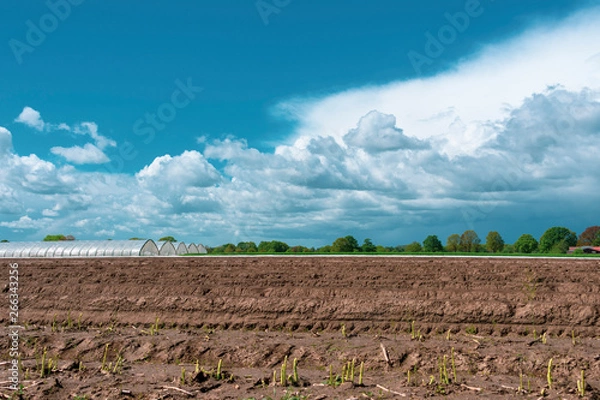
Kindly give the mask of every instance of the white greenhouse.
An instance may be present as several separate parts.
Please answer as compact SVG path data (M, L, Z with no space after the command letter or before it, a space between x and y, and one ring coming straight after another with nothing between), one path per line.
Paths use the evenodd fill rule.
M176 248L176 254L179 255L184 255L188 253L188 247L186 246L184 242L180 242Z
M163 245L161 247L159 253L160 256L175 256L177 253L176 249L172 243L168 241L165 241Z
M21 242L0 243L0 257L22 258L29 257L117 257L126 256L130 257L143 256L157 256L160 254L157 246L153 240L108 240L96 241L74 240L75 241Z

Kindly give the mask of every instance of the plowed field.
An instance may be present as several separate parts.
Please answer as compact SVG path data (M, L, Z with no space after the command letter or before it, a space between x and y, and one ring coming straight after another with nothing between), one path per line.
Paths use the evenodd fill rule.
M548 259L369 257L184 257L176 258L46 259L2 260L19 264L19 341L21 360L19 378L26 399L108 398L163 399L196 398L218 399L281 398L335 399L445 396L449 398L504 398L517 395L524 398L577 398L577 381L585 370L585 398L599 398L600 374L600 260ZM354 361L354 382L341 383L342 368ZM7 370L11 363L9 339L0 346ZM2 319L5 338L10 334L8 301ZM281 383L281 367L287 355L287 382ZM42 378L41 357L53 363ZM298 359L298 382L293 382L293 360ZM548 362L552 359L552 384L548 384ZM218 360L223 363L221 380L216 377ZM359 385L360 363L364 362L363 382ZM5 395L15 394L9 389L1 389ZM331 367L335 382L329 382ZM275 370L277 383L271 382Z

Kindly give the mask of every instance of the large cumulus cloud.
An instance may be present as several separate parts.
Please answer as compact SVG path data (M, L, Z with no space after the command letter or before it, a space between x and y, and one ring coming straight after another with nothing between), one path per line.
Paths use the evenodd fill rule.
M344 142L350 146L361 148L370 153L398 150L417 150L426 149L430 147L427 142L405 136L402 129L396 128L396 118L392 115L386 115L376 111L372 111L361 118L356 128L350 130L343 138Z

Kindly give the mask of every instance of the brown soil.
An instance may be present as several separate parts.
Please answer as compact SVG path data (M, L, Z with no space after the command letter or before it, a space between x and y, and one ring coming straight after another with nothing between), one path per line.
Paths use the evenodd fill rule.
M22 398L43 399L165 399L196 398L217 399L306 398L310 399L395 398L404 395L409 399L443 395L452 398L504 398L509 397L540 398L543 389L548 398L574 398L582 369L586 375L586 398L600 398L600 260L472 258L344 257L204 257L196 258L28 259L2 261L19 263L19 337L22 368L20 379L25 388ZM354 384L326 385L331 364L335 376L350 361L356 360ZM283 385L271 382L274 369L279 382L281 365L288 356L287 374L292 375L292 360L298 359L299 383ZM48 375L40 379L40 364L43 351L58 364ZM440 367L445 355L449 383L440 383ZM8 339L0 344L3 362L10 362ZM2 317L2 335L9 336L8 306ZM365 362L364 385L358 385L359 363ZM219 359L223 359L223 380L214 377ZM547 370L551 357L553 384L548 389ZM100 369L107 344L105 371ZM11 390L1 389L0 395L15 395ZM389 353L389 363L384 360L382 347ZM123 366L114 368L120 356ZM158 317L158 330L151 329ZM195 373L196 365L206 372ZM451 365L454 357L456 379Z

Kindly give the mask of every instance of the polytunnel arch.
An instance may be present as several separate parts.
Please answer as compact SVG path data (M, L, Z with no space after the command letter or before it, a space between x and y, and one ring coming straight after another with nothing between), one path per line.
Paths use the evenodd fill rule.
M188 254L197 254L199 253L198 248L195 244L191 243L192 244L188 245Z
M140 250L140 255L145 256L155 256L159 255L159 251L158 247L154 241L152 240L147 240L144 244Z
M183 256L181 255L187 254L187 247L184 242L179 242L179 243L175 249L175 253L176 252L178 256Z
M204 245L199 243L197 246L198 252L200 254L207 254L208 252Z
M176 254L179 255L183 255L188 253L188 248L185 244L184 242L180 242L176 248Z
M175 246L170 242L169 241L165 241L165 242L161 247L159 253L160 256L173 256L177 254L177 252Z

